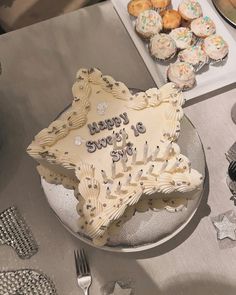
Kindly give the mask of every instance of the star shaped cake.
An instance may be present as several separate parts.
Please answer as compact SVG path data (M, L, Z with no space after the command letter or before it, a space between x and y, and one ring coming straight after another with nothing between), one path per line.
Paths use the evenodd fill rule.
M73 99L71 107L62 114L46 128L37 134L27 150L28 154L40 164L37 168L40 175L49 183L60 184L69 189L73 189L78 200L78 231L91 239L98 245L104 245L114 229L120 228L125 221L132 217L135 211L135 206L153 194L163 196L167 199L174 192L182 198L201 186L203 179L202 175L191 167L191 162L187 157L181 154L180 148L176 142L180 133L180 122L184 114L182 107L184 100L183 94L174 83L169 83L158 89L154 88L133 95L124 83L115 81L111 76L105 76L96 68L88 70L84 69L79 70L76 77L76 81L72 87Z

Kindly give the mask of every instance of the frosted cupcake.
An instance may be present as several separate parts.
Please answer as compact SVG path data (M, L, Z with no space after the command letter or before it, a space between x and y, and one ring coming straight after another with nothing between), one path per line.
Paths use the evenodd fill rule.
M163 29L167 31L169 31L176 28L180 27L181 23L181 15L177 12L179 11L173 10L166 10L160 13L161 17L162 15L163 25Z
M176 54L176 51L177 49L174 41L169 35L165 34L157 34L153 36L150 41L149 48L151 56L156 60L159 60L164 61L170 59Z
M198 37L201 38L205 38L215 33L216 31L216 27L214 23L211 19L210 17L206 16L205 17L201 17L192 21L191 24L191 29L194 34Z
M150 0L154 9L160 12L161 11L165 10L165 8L166 10L169 5L170 7L171 1L171 0Z
M158 12L157 12L153 10L147 10L141 13L140 13L136 20L135 28L140 37L147 39L158 33L162 30L163 25L162 24L162 19Z
M169 81L174 83L178 86L177 87L183 90L188 90L194 87L196 80L194 69L189 63L183 62L177 62L175 63L170 65L167 71L167 77Z
M203 48L207 55L214 61L221 61L227 57L229 50L228 44L227 43L221 36L217 35L211 35L205 39L203 44Z
M202 11L201 5L195 0L183 0L180 4L178 9L180 14L184 20L189 21L191 21L202 16L203 12Z
M171 31L170 34L171 37L175 42L178 49L185 49L190 46L192 45L193 41L193 35L189 28L181 27L179 28L177 28Z
M204 50L203 50L201 45L196 45L198 46L191 46L184 50L179 53L178 58L180 62L186 62L192 65L196 71L200 70L208 61L209 60L208 56Z

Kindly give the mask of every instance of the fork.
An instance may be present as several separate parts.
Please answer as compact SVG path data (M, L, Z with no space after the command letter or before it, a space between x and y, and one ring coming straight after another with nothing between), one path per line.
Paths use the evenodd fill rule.
M92 279L88 262L87 261L85 254L84 249L79 250L81 251L76 250L75 252L74 250L75 265L76 269L77 281L78 285L83 291L85 295L89 295L88 291L91 284L92 283Z

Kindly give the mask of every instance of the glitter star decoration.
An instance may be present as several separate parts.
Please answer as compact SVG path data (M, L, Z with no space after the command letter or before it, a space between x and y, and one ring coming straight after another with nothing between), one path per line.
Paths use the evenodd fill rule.
M110 295L130 295L132 290L133 289L125 289L121 288L121 286L116 282L113 293Z
M217 238L220 240L224 240L222 239L228 238L234 241L236 240L236 224L231 222L228 218L224 215L221 221L215 221L213 222L215 227L216 227L217 231Z

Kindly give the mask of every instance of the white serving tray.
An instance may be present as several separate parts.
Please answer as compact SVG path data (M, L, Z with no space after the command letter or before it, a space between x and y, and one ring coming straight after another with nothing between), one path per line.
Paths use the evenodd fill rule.
M236 43L226 27L222 20L206 0L199 0L199 2L202 6L203 14L209 16L215 22L218 34L222 35L229 45L229 55L226 63L219 65L204 66L197 76L197 85L193 89L186 92L186 98L187 100L195 98L204 94L236 82ZM147 45L136 33L134 28L135 18L129 15L127 9L128 0L111 0L115 9L120 17L129 34L145 63L157 86L159 87L166 83L166 74L167 66L154 61L150 56ZM175 10L177 8L181 0L172 0L172 5Z

